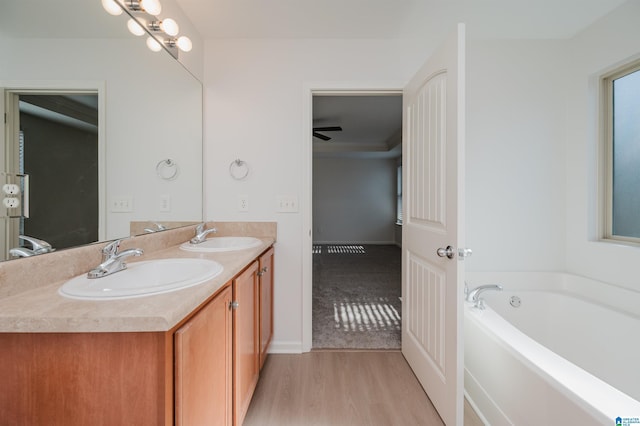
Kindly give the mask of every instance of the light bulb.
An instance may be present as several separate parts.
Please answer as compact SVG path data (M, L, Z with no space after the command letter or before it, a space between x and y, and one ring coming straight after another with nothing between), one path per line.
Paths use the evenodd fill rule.
M152 15L159 15L161 12L162 8L160 3L159 0L141 0L140 3L141 7L148 13Z
M146 41L147 46L151 51L156 52L161 51L162 47L159 42L152 37L148 37Z
M167 34L170 36L176 36L179 32L179 27L176 21L170 18L166 18L168 19L163 19L160 24L160 28Z
M177 39L176 44L181 51L187 52L191 51L193 46L191 41L187 36L182 36Z
M101 2L104 9L110 14L116 16L122 14L123 10L115 0L102 0Z
M127 27L131 33L137 36L141 36L146 33L145 32L142 26L137 21L133 19L129 19L127 23Z

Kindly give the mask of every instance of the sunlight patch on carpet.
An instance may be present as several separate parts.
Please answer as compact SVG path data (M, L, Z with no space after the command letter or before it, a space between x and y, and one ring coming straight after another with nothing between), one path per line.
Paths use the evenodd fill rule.
M335 328L346 331L363 331L401 330L401 317L398 311L390 304L386 298L380 298L380 302L351 302L347 301L333 302L334 312Z

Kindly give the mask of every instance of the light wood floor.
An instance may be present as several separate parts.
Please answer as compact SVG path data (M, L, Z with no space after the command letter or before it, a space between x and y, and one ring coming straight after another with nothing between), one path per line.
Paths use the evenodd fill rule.
M400 352L396 351L380 351L376 352L360 351L353 352L341 351L316 351L299 355L269 354L243 426L330 426L365 426L420 426L443 425L442 421ZM465 403L465 426L483 425L472 409Z

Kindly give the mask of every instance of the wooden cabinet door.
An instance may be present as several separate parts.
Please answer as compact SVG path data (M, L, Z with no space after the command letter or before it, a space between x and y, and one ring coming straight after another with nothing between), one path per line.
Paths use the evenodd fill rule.
M243 422L259 377L258 307L258 262L254 262L241 274L233 282L233 299L236 305L233 311L234 334L233 343L233 353L234 397L233 401L234 425L240 426Z
M273 335L273 303L274 249L271 248L259 258L259 281L260 307L259 311L260 349L260 369L262 369L267 356L267 351Z
M232 425L232 380L231 376L232 362L232 316L230 308L232 297L231 286L228 286L180 328L175 333L175 426Z

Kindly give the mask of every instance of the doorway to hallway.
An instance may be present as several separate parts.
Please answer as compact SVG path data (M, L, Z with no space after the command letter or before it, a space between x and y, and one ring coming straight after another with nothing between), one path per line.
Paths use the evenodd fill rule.
M313 225L312 306L312 349L401 349L401 228L398 223L401 212L401 176L399 172L402 162L402 96L399 92L379 93L350 93L313 94L312 221Z

